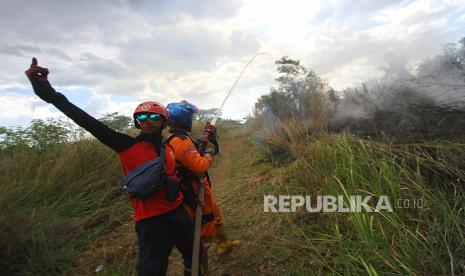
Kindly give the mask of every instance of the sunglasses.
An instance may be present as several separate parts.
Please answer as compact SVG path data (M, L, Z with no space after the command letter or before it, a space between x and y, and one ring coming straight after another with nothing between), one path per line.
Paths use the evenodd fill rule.
M136 115L136 119L140 122L142 122L148 119L149 118L154 121L159 120L161 117L161 115L156 113L152 113L150 114L138 114Z

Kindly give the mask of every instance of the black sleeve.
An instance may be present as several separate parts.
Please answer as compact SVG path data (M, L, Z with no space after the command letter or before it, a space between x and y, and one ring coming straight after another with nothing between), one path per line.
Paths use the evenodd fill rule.
M117 132L91 116L75 105L68 101L68 99L61 93L53 91L45 96L39 95L44 101L51 103L68 117L74 121L74 122L88 131L101 142L115 151L120 152L128 148L138 141L134 138L125 134Z

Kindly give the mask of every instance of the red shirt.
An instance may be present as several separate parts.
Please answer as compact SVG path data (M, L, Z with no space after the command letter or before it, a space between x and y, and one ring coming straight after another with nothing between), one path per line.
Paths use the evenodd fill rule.
M54 93L47 94L47 98L41 97L47 102L51 103L77 124L88 131L101 142L118 153L121 164L125 175L141 164L158 156L155 146L161 146L161 136L152 136L148 134L140 133L138 137L134 137L116 131L94 118L78 107L70 102L63 94L56 92L50 86ZM177 198L173 203L167 200L166 188L162 188L147 199L139 199L129 198L134 208L134 221L137 221L154 216L161 215L177 208L182 203L183 197L180 191ZM166 148L166 162L168 173L175 177L175 162L174 155L170 149Z
M178 207L183 201L182 193L179 193L177 199L172 202L168 201L165 187L162 187L161 189L148 198L144 199L138 199L129 197L134 209L134 221L138 221L147 218L164 214ZM152 143L141 141L123 151L118 153L121 165L122 165L124 174L126 175L131 171L140 165L154 158L159 157ZM168 175L176 179L174 154L170 146L165 146L166 155L166 159L165 163Z

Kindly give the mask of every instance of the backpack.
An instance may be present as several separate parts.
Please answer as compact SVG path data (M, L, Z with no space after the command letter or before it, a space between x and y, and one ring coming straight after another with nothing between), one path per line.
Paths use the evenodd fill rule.
M183 195L184 201L187 205L193 209L195 209L196 203L196 198L194 189L191 182L194 181L198 182L200 181L199 177L190 173L188 169L180 164L176 165L176 170L179 180L179 188ZM176 137L177 137L183 140L186 139L190 139L198 150L199 145L198 141L190 137L185 131L179 131L171 134L173 135L164 141L165 144L170 145L169 143ZM209 185L211 186L210 178L208 172L205 172L205 177L206 175Z
M140 165L124 176L121 182L121 188L132 197L139 199L144 199L152 195L163 187L166 187L168 201L172 202L175 201L178 196L179 190L178 180L168 176L165 164L166 156L165 144L160 148L160 152L159 156Z

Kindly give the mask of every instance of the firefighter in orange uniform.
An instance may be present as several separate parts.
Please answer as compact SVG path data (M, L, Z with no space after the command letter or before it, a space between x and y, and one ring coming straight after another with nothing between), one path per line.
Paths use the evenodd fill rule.
M187 207L188 212L194 219L198 188L199 178L204 173L205 181L205 194L202 212L201 243L202 254L201 258L203 274L208 274L208 257L207 253L213 241L219 246L218 252L221 254L232 249L232 245L238 245L239 241L230 242L227 238L224 229L222 216L220 211L212 197L212 192L207 170L212 165L214 157L218 150L216 139L216 128L212 125L208 124L205 130L210 132L210 140L206 147L203 154L200 151L198 143L189 136L189 133L192 129L192 119L193 113L197 112L197 107L185 101L178 103L171 103L167 105L169 133L167 143L173 148L176 158L176 168L184 198L184 202Z

